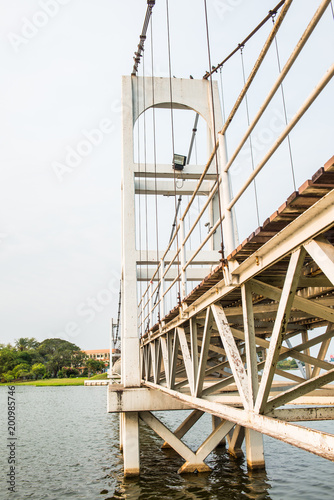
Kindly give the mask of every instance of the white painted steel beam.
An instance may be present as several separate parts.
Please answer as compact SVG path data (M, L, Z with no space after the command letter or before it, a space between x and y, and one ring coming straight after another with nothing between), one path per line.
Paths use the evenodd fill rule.
M212 313L210 309L208 309L206 315L205 324L203 333L203 337L200 355L196 384L195 391L195 395L200 396L202 392L206 366L210 345L211 336L213 324L213 320Z
M164 263L168 264L172 261L174 261L176 265L180 263L179 259L174 259L175 255L175 251L169 251L165 254L163 251L158 252L158 261L157 258L157 252L153 250L142 251L136 250L136 263L139 265L158 265L162 258L164 258ZM202 250L199 255L196 256L192 262L192 265L206 265L208 266L213 265L217 266L221 258L221 254L215 250Z
M227 357L236 383L238 388L239 394L243 403L244 407L248 409L252 406L250 399L248 384L248 378L238 349L236 345L234 337L222 307L217 305L212 305L212 311Z
M122 383L127 387L139 387L141 382L141 367L137 319L137 295L136 272L136 243L135 239L136 229L135 206L135 192L133 170L133 117L132 80L126 76L122 81L122 178L121 187L122 209L122 305L121 332L122 356ZM124 476L139 475L139 431L138 416L136 412L124 414L122 430L122 439L124 462Z
M170 371L171 365L170 367L171 362L171 358L170 345L167 341L167 337L165 336L161 336L159 340L160 340L162 355L163 362L165 374L165 376L168 388L170 388Z
M190 79L172 78L173 109L190 109L198 113L207 123L210 128L212 127L212 119L209 105L211 96L210 91L210 82L204 79ZM134 91L134 103L133 124L145 110L153 107L160 108L170 109L171 105L170 99L169 78L136 76L135 78L138 84L138 96ZM215 106L216 130L221 130L222 126L222 116L220 108L220 103L218 87L218 82L213 81L213 89ZM145 85L142 83L145 77ZM125 77L130 79L132 77Z
M140 170L138 164L135 164L134 176L140 178L174 179L174 176L178 177L180 174L182 177L182 179L193 179L195 180L200 178L204 169L205 165L191 165L187 164L181 172L175 172L171 164L158 164L156 165L152 164L140 165ZM215 170L213 164L209 169L205 176L207 180L216 180L217 174Z
M110 413L131 412L173 410L185 410L189 409L189 405L176 400L167 394L145 387L135 388L126 388L119 384L108 385L107 410Z
M200 446L196 452L195 456L197 461L200 462L204 460L219 444L221 441L228 433L235 424L227 421L222 421L212 432L204 442ZM180 473L187 472L192 472L196 469L195 464L188 462L183 465L179 470Z
M325 339L320 346L317 358L321 360L324 360L328 350L331 341L331 337L326 339ZM321 370L319 366L314 366L311 377L315 377L319 375ZM334 328L332 324L329 323L327 328L326 333L330 332ZM334 333L333 331L333 335L334 337Z
M139 473L139 437L138 412L125 412L123 418L122 440L123 448L124 470L124 474L126 477L137 476Z
M328 330L326 333L309 340L306 342L291 348L287 348L282 346L280 352L278 360L284 359L289 356L304 362L309 363L315 366L318 366L323 369L328 370L332 368L331 364L318 358L313 357L300 352L320 343L334 336L334 330ZM256 344L265 348L269 348L270 342L266 340L259 337L255 337ZM232 332L236 338L244 339L244 333L234 328L232 328ZM258 367L260 369L261 364L259 364Z
M139 178L135 179L135 194L159 195L168 196L191 195L194 191L197 184L196 182L191 180L185 181L181 180L171 181L159 180L155 181ZM211 193L212 183L211 181L204 181L201 187L198 192L198 195L203 196L207 196Z
M176 366L178 358L179 338L178 334L176 329L174 330L173 339L173 344L172 349L171 360L170 377L169 386L173 389L175 384L176 368ZM172 338L170 333L169 339L170 343Z
M325 231L325 229L334 225L334 190L332 190L294 220L280 232L263 245L244 261L231 270L232 276L234 276L240 284L246 281L281 259L300 246Z
M247 375L248 375L250 402L252 408L255 402L258 390L258 378L257 357L255 336L255 332L253 308L251 289L248 283L241 287L243 318L246 353Z
M198 472L211 471L210 467L205 464L204 462L197 458L195 453L194 453L179 439L159 420L150 412L140 412L139 416L145 423L161 437L170 444L173 449L186 460L187 470L185 467L180 469L179 472L194 472L196 469ZM191 463L191 470L189 470L189 466Z
M185 332L184 328L178 327L177 331L179 338L179 342L181 349L187 377L191 391L191 394L194 395L195 389L195 382L193 374L192 361Z
M290 408L276 409L272 412L268 413L267 416L276 418L290 422L296 422L330 420L334 420L334 407L311 407L307 408Z
M154 388L167 393L181 401L188 403L193 407L240 425L257 431L297 447L328 459L334 462L334 435L303 427L260 414L226 405L204 400L206 399L191 396L171 390L161 386L156 386L151 383L146 383L147 386Z
M263 437L262 433L249 428L245 428L245 438L246 450L247 464L250 469L264 469L265 467L264 451L263 442Z
M173 434L179 439L181 439L195 424L201 417L204 413L203 411L197 410L193 410L174 432ZM165 441L165 442L162 446L162 448L170 448L169 442Z
M265 413L270 412L276 408L285 404L291 401L325 385L332 382L334 379L334 368L326 373L305 381L297 386L290 389L269 400L265 406Z
M210 272L210 268L203 268L200 267L196 268L187 268L187 281L202 281ZM150 267L147 270L147 267L143 267L141 268L137 268L137 281L147 281L158 282L160 279L159 275L152 278L156 268ZM175 280L178 275L178 269L170 268L163 279L167 282L171 282Z
M289 318L294 296L297 288L299 277L305 257L305 250L299 249L291 255L286 277L281 295L278 309L271 337L266 360L255 404L255 411L261 413L264 411L274 375L276 366L282 345L283 337L286 332Z
M293 307L312 315L322 318L330 322L334 322L334 310L321 304L317 301L313 301L310 299L306 299L297 295L293 299ZM257 280L251 280L252 288L254 292L269 298L273 300L279 301L281 296L281 290L275 287L266 284Z
M233 430L227 435L228 449L228 453L234 457L237 458L243 457L244 454L241 448L245 435L245 428L239 425L235 425Z
M324 237L320 236L304 245L304 247L314 261L318 264L321 269L331 282L334 286L334 247Z
M238 286L252 278L267 268L287 255L293 250L324 231L328 228L334 225L334 190L332 190L270 240L261 247L248 258L240 264L236 264L231 271L235 284L226 285L223 279L189 306L184 308L183 315L176 318L164 326L158 336L166 332L171 329L181 325L185 321L201 312L214 303L226 296ZM334 311L328 310L324 318L328 321L334 322ZM293 307L298 307L295 303ZM297 300L302 298L296 297Z

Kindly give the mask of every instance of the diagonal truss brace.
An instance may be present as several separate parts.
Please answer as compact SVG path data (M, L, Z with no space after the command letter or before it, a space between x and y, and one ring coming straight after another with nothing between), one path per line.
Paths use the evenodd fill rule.
M249 395L248 378L238 349L230 327L227 320L226 316L222 307L218 305L213 305L211 307L222 342L229 361L230 365L239 393L241 399L245 409L249 408L252 406Z
M201 444L196 453L191 450L171 431L159 420L150 412L140 412L139 417L162 438L179 454L186 460L185 464L179 469L178 473L193 472L206 472L211 470L209 466L204 463L204 459L208 456L233 427L235 424L231 422L223 420L211 433L205 441Z
M179 341L183 357L183 360L191 392L192 395L194 395L195 389L194 375L193 371L191 355L190 354L187 340L184 328L178 327L177 330L179 338Z
M254 430L302 449L323 457L334 462L334 435L322 432L276 419L265 415L261 415L250 411L232 407L227 405L206 400L201 398L197 398L181 393L150 383L145 383L146 386L158 389L169 394L177 399L186 403L193 407L220 417L229 421L233 421L237 424Z
M279 304L275 321L265 364L254 408L257 413L261 413L264 411L271 387L284 336L286 332L291 309L305 255L305 249L297 249L291 256Z
M302 383L296 386L269 400L265 408L265 413L273 411L274 409L287 403L312 391L313 390L323 386L324 385L330 383L334 380L334 368L326 373L313 378Z
M327 239L320 235L319 237L311 241L304 245L307 252L321 269L331 282L334 286L334 248Z

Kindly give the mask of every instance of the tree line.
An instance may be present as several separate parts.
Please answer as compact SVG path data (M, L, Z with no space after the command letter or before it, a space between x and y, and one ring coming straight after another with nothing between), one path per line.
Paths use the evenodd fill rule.
M96 373L101 372L105 369L105 362L89 358L78 346L68 341L57 338L47 339L39 343L35 338L18 338L13 345L9 344L6 345L0 344L0 381L4 383L22 379L30 379L74 377L78 376L80 373L84 376L89 376Z

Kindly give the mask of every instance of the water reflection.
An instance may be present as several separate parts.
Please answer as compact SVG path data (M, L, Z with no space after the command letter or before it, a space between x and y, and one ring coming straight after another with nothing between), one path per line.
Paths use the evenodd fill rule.
M201 474L180 474L175 473L184 461L172 450L168 449L160 450L161 442L146 431L142 432L146 435L141 444L141 475L138 479L123 478L119 481L112 499L135 499L156 500L157 496L164 499L198 499L237 500L243 498L247 499L270 500L269 490L271 486L265 471L248 471L245 459L236 459L230 456L224 448L220 448L211 454L206 461L212 468L212 472Z
M104 387L49 387L43 388L17 387L18 423L18 467L19 473L15 500L31 499L36 500L83 500L140 499L144 500L195 499L232 500L236 499L277 500L287 499L292 500L332 500L333 496L330 485L333 467L331 462L265 436L264 440L266 471L248 471L246 461L230 457L224 448L219 448L205 460L213 468L211 473L178 475L177 471L183 463L183 459L170 449L161 450L162 440L144 425L141 425L141 474L139 478L123 479L123 459L119 449L118 426L118 415L107 415L106 410L106 391ZM183 440L194 451L211 430L211 416L204 416ZM6 478L7 462L5 453L6 421L0 417L0 500L6 498ZM172 412L163 415L164 421L173 431L185 417L183 413ZM333 422L313 422L312 427L333 433ZM0 408L6 407L6 387L0 387Z

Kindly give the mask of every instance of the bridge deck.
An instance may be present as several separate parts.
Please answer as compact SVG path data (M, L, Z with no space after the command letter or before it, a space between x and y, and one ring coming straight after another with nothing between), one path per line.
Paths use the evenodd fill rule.
M334 156L309 179L304 182L297 191L293 192L283 204L267 219L227 257L228 262L234 260L241 263L256 252L260 247L266 243L334 188ZM334 304L334 289L331 284L311 258L306 256L303 272L303 278L300 282L299 290L310 287L317 287L307 294L308 298L317 298L325 304L330 305ZM223 265L221 262L199 285L194 288L182 302L188 307L214 286L223 280ZM286 273L289 259L283 259L258 274L257 279L273 285L280 286ZM303 325L310 327L320 326L327 323L322 319L313 317L307 314L302 314L298 311L292 311L292 324ZM236 288L221 300L222 307L241 306L240 288ZM179 315L180 307L176 306L162 320L166 325ZM334 228L332 228L323 235L334 244ZM151 335L159 331L159 323L156 323L150 330ZM259 297L256 303L268 303L271 301ZM264 329L263 334L269 333ZM148 337L147 332L143 338Z

